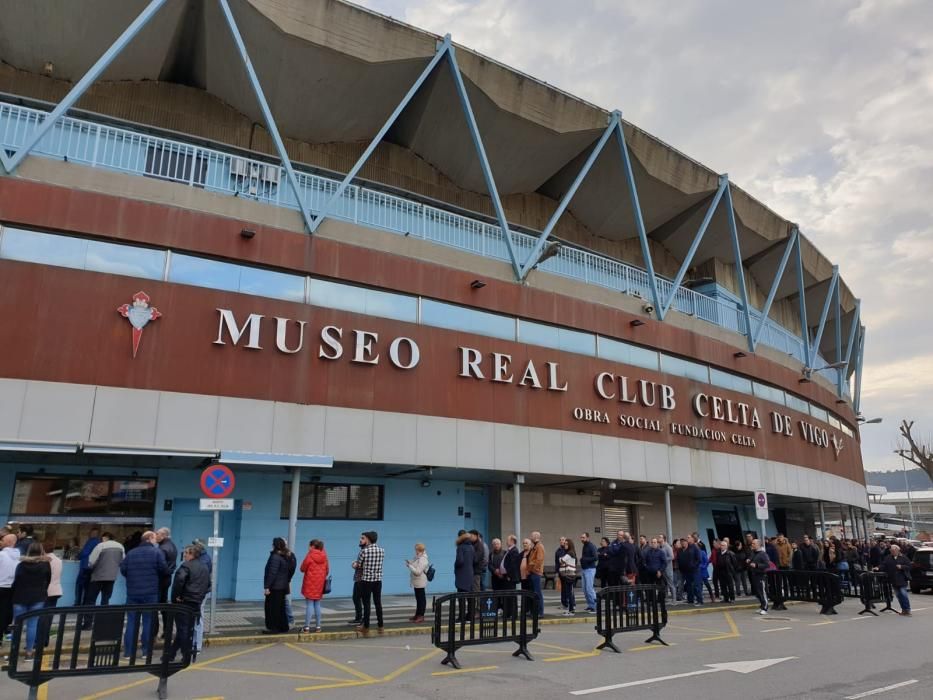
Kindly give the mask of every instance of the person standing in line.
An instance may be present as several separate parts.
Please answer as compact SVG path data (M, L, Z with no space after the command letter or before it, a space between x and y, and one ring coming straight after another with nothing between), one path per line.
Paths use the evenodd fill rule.
M779 533L775 541L775 547L777 551L778 557L777 565L779 569L786 570L790 569L792 562L793 551L790 543L783 533Z
M624 532L622 546L625 550L627 563L624 571L624 575L629 584L635 585L638 581L638 575L642 568L641 559L641 552L636 546L633 538L629 532Z
M205 607L209 597L212 595L212 576L213 562L204 545L200 539L195 539L190 545L195 553L197 561L206 569L208 576L208 587L207 592L201 601L199 608L199 613L195 623L195 635L194 639L196 652L201 653L203 646L204 623L205 617Z
M520 586L524 589L524 581L522 575L523 553L517 546L517 538L515 534L510 534L507 539L507 546L502 564L507 582L505 590L514 590ZM512 598L504 612L505 616L510 618L515 616L518 601Z
M34 541L34 529L32 525L28 524L24 524L19 526L18 534L18 538L16 546L20 553L21 557L27 556L28 550L30 546Z
M301 589L301 593L306 601L304 624L302 630L305 634L311 632L311 619L313 614L315 621L314 632L321 632L322 626L321 601L323 597L327 577L329 573L329 564L323 541L319 539L312 539L309 543L309 549L300 566L300 571L304 574Z
M79 563L79 570L75 580L74 599L74 605L80 605L85 604L86 591L89 586L91 573L89 563L89 556L100 541L100 536L98 528L93 528L89 531L88 538L81 549L78 557Z
M716 562L716 569L720 583L722 599L725 603L735 602L736 592L735 584L736 562L735 554L729 548L730 543L728 538L723 538L720 542L720 548Z
M170 647L166 651L169 661L174 661L177 653L180 649L184 658L190 658L192 651L193 635L192 622L196 622L200 616L203 602L210 588L210 571L200 562L200 550L195 546L188 546L183 549L183 561L176 569L170 595L170 602L191 608L192 616L182 615L174 615L175 634Z
M284 599L285 611L289 630L293 629L295 620L292 606L290 582ZM284 540L286 549L288 550L288 556L290 568L293 576L298 566L297 558L294 553L290 548L290 544L288 540Z
M697 540L697 546L700 552L700 565L698 571L701 587L705 587L709 595L709 599L713 603L717 602L717 598L710 586L710 561L705 544L702 540ZM700 601L702 604L702 589L700 592Z
M711 576L713 587L713 598L717 599L721 597L721 588L717 565L719 554L721 550L719 538L714 538L710 550L708 554L708 558L711 571Z
M473 576L470 591L477 592L483 590L483 579L488 561L488 554L486 550L480 534L477 530L473 529L468 532L471 537L471 542L474 548L473 559Z
M583 532L580 537L581 544L580 563L581 574L583 590L586 602L586 612L592 613L596 611L596 596L594 584L597 564L597 549L591 540L589 532Z
M0 647L4 643L7 631L13 619L12 588L16 569L22 556L16 546L17 538L15 534L9 533L0 538Z
M886 575L894 590L901 608L899 614L903 616L911 616L911 607L908 594L909 578L912 565L911 560L901 553L901 548L897 545L891 545L888 556L883 559L879 568Z
M625 546L624 538L625 534L623 530L618 530L616 539L609 546L608 573L608 582L609 586L620 586L628 568L628 551Z
M353 573L353 579L352 600L354 607L354 618L346 624L357 626L362 623L363 608L362 601L362 587L361 583L362 571L354 566Z
M166 561L167 573L160 581L159 594L159 603L166 603L169 599L169 590L171 587L174 574L177 566L178 554L177 548L171 539L169 528L164 527L156 530L156 540L160 551L163 555ZM165 627L167 619L167 613L162 613L162 620L163 628ZM156 618L156 626L158 627L159 622Z
M663 553L665 560L664 576L663 576L666 593L673 603L676 599L675 590L673 580L673 563L674 557L673 550L667 541L666 537L663 533L658 535L659 547Z
M51 578L44 607L49 608L57 607L58 602L63 594L63 588L61 583L62 569L63 565L61 560L54 553L50 552L45 555L48 559L51 572ZM38 646L43 647L48 645L50 629L52 624L52 617L46 617L40 623L38 635Z
M734 579L735 583L736 595L741 587L744 596L749 596L748 569L748 563L751 552L745 548L744 544L741 540L736 543L736 548L734 553L736 558L736 571Z
M761 548L759 539L752 539L752 556L748 563L749 573L752 589L760 604L760 609L759 614L767 616L768 606L765 590L765 579L766 573L770 566L770 560L762 547Z
M673 582L675 594L675 599L672 604L679 604L683 602L685 598L685 592L684 579L679 567L679 556L682 550L681 539L674 538L672 545L672 556L673 554L672 564Z
M508 588L508 580L504 565L506 552L499 538L494 538L491 542L491 546L488 565L491 575L491 588L493 591L504 590Z
M476 552L471 534L461 529L457 535L454 569L455 588L457 592L471 592L473 588L474 564ZM458 614L458 621L463 621L468 618L467 607L461 599ZM470 606L470 615L472 615L472 606Z
M608 585L609 577L610 541L605 537L600 538L600 545L597 549L597 556L596 577L600 582L600 587L603 588Z
M414 591L416 602L416 610L414 616L410 617L409 621L415 623L423 623L426 610L426 589L428 582L426 573L430 565L424 543L417 543L414 548L414 559L405 561L410 577L410 583ZM499 540L494 540L494 544Z
M97 604L98 594L100 597L100 605L105 606L109 605L116 579L120 571L120 567L125 555L123 545L113 539L112 533L105 532L101 535L101 540L91 553L88 559L89 580L85 590L84 606L92 606ZM86 630L91 628L91 616L83 616L82 627Z
M575 612L575 584L577 572L577 559L574 545L571 538L562 537L555 559L555 571L560 579L561 587L561 604L565 609L564 616L573 616Z
M541 541L541 533L538 531L533 531L530 538L532 543L532 548L527 560L529 582L532 590L538 599L538 608L540 617L544 617L544 600L542 582L544 572L545 550L543 543Z
M809 535L804 534L801 546L799 548L801 555L803 569L809 571L814 571L818 570L820 557L818 548L813 543Z
M292 564L294 560L283 538L277 536L273 541L273 548L267 560L264 572L265 620L264 634L280 634L288 632L290 628L285 608L285 599L290 589L290 582L295 570Z
M160 583L167 570L165 559L156 542L156 534L150 530L142 533L140 545L131 550L123 559L119 568L126 580L126 605L154 604L158 602ZM137 626L139 613L128 612L124 638L124 656L129 657L135 656L139 636ZM152 650L151 643L155 636L155 631L152 626L154 615L150 613L142 613L142 658L148 658Z
M689 538L681 540L682 549L678 557L679 568L684 581L687 603L698 607L702 605L702 584L699 571L701 560L700 551L691 535Z
M643 554L644 583L660 587L662 592L658 596L666 596L666 587L664 581L664 569L666 565L666 561L664 553L660 546L659 538L652 538L649 543L648 547Z
M360 541L363 546L355 563L356 567L362 569L363 621L357 630L364 635L369 634L371 606L375 606L379 634L384 631L383 612L381 598L384 558L384 550L376 544L379 535L374 531L362 532Z
M15 571L13 583L11 589L14 621L26 613L40 609L45 606L52 575L49 561L40 543L32 541L25 555L21 557ZM25 621L26 635L25 658L28 660L34 658L37 642L42 643L41 634L37 635L39 618L34 617Z

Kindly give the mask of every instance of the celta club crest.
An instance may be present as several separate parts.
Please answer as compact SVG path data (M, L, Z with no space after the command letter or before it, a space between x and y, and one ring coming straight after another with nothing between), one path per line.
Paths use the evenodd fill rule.
M150 306L150 297L142 290L133 295L131 304L124 304L117 308L118 313L129 320L132 326L132 340L133 358L136 357L140 343L143 330L149 322L159 318L163 315L154 307Z
M835 453L835 457L838 459L839 455L844 447L844 443L842 439L838 438L834 433L831 439L833 448Z

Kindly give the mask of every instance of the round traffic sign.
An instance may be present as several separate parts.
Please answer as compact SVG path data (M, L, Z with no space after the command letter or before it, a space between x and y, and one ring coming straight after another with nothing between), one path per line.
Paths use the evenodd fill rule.
M764 507L766 503L766 497L763 493L759 493L757 498L757 502L759 507Z
M227 465L219 464L208 466L202 473L200 483L203 494L209 498L221 499L229 497L233 492L235 485L235 478L233 473Z

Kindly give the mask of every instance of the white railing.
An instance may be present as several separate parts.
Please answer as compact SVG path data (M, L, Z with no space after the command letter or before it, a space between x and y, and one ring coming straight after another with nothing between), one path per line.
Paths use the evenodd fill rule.
M32 150L37 155L172 181L180 184L294 209L300 209L281 166L216 150L66 116ZM340 219L453 247L486 257L510 261L502 230L496 225L386 193L357 186L349 186L329 214ZM541 270L647 299L651 299L649 279L645 271L613 259L564 245L555 255L537 266ZM674 295L673 309L744 335L744 319L740 307L733 301L713 298L681 286ZM13 151L23 146L30 133L46 118L46 112L0 102L0 146ZM318 214L339 186L339 181L298 170L300 197L312 212ZM769 319L759 341L804 362L804 350L801 338ZM537 237L513 230L513 243L520 260L527 258ZM657 277L661 298L666 298L672 290L671 281ZM753 330L761 316L758 311L752 310ZM814 365L826 366L820 357Z

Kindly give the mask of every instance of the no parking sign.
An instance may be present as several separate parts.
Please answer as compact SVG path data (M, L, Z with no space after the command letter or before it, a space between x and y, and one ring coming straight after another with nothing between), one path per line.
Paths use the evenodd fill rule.
M220 499L228 498L233 492L235 485L235 476L230 468L222 464L217 464L207 467L202 473L200 481L201 490L207 498Z

